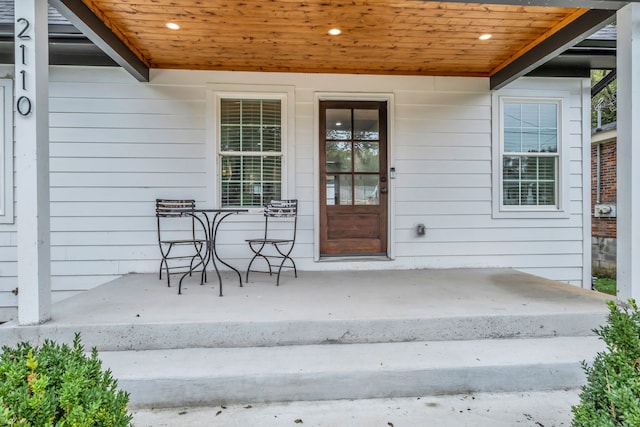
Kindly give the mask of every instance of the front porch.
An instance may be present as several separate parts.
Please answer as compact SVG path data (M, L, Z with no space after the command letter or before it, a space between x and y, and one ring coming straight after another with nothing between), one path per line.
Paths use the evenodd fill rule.
M298 280L286 272L277 288L274 277L253 273L249 283L240 288L235 277L229 272L224 273L224 297L218 297L218 284L213 273L205 286L199 286L199 278L185 278L183 295L177 295L177 278L173 276L170 288L154 274L131 274L53 305L52 320L43 325L17 327L13 322L0 326L0 333L5 343L23 339L39 342L46 338L70 341L75 331L81 332L85 345L103 350L122 350L140 348L181 348L186 345L211 346L278 345L300 340L307 344L331 342L370 342L446 339L503 338L525 336L588 335L605 318L609 296L512 270L502 269L435 269L429 270L345 271L301 271ZM300 336L292 338L295 329Z
M258 402L354 399L487 392L506 392L575 389L585 382L580 361L591 360L603 345L591 330L604 322L607 311L606 295L511 270L499 269L300 272L298 279L284 275L278 288L267 275L256 275L241 289L232 275L225 273L224 297L219 297L216 281L201 287L197 278L188 279L181 295L154 275L132 274L53 305L53 320L38 326L18 326L14 322L0 326L0 341L7 345L26 339L38 344L46 338L70 342L78 331L86 348L97 347L105 366L111 368L121 387L131 392L131 407L171 407Z

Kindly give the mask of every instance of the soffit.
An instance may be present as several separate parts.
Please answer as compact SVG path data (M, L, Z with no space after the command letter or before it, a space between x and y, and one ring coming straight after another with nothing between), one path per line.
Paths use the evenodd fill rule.
M466 76L491 76L586 13L590 9L578 8L436 2L408 0L354 0L348 1L316 0L223 0L219 1L195 0L82 0L144 64L151 68L248 71ZM165 27L166 22L176 22L182 28L176 32ZM328 36L327 31L335 26L343 32L338 36ZM477 39L481 34L493 34L491 39L484 41Z

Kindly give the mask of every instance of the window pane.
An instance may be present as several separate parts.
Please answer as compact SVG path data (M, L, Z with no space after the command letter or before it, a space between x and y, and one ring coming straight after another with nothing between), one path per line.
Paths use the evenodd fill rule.
M541 128L550 128L557 129L557 104L553 103L548 103L546 104L539 104L539 110L540 118L539 122Z
M241 151L241 146L240 127L236 126L223 126L221 129L221 151Z
M220 128L221 140L221 151L227 151L280 152L282 147L281 122L281 100L273 100L226 99L221 99L221 124Z
M338 195L339 199L337 204L344 205L352 205L352 175L339 175L338 178L339 187Z
M558 138L558 130L557 121L558 105L554 103L504 103L504 152L522 152L526 153L539 152L557 152Z
M504 129L504 152L522 152L522 135L520 129Z
M261 151L261 131L260 127L256 126L242 126L242 132L241 151Z
M503 132L503 168L502 181L503 205L540 206L557 206L558 182L558 169L559 159L557 155L549 156L549 153L558 153L558 104L553 102L525 103L503 103L503 121L505 125ZM517 153L530 154L528 155L513 155Z
M351 139L351 130L352 126L351 121L351 109L326 109L326 140L346 140Z
M538 179L542 180L555 181L556 177L556 157L545 157L538 159Z
M557 128L544 128L540 130L540 152L552 152L554 153L558 151L558 143L557 145L558 132Z
M379 140L379 117L378 110L370 110L354 109L354 139L359 140Z
M520 151L527 153L532 153L539 152L539 136L538 129L527 128L522 130L522 147Z
M539 108L538 104L530 103L522 103L521 106L521 128L531 128L535 129L539 127Z
M221 125L230 124L236 125L240 123L241 111L241 100L229 99L223 99L220 106L221 114Z
M263 126L280 127L281 125L281 100L262 100L262 122Z
M242 119L241 123L244 125L261 125L261 109L262 101L258 99L259 100L253 100L245 99L241 100L242 106Z
M503 160L503 205L557 205L557 200L556 188L557 180L557 157L520 156L522 157L505 156Z
M351 175L326 175L326 205L330 206L337 205L351 205L352 195Z
M336 194L337 196L337 177L334 175L328 175L326 178L326 206L333 205L337 204Z
M510 103L504 103L504 128L521 128L521 111L520 104Z
M379 142L354 142L354 166L355 172L379 172Z
M354 175L355 185L354 189L355 195L355 205L379 205L378 190L378 175Z
M234 156L225 155L221 156L221 206L235 206L258 207L273 199L281 199L282 160L281 100L243 99L220 99L220 151L225 152L238 152ZM250 153L275 153L272 155L244 155Z
M223 156L221 162L222 168L221 172L222 180L222 206L262 206L271 200L281 198L281 158L277 156Z
M281 130L281 126L265 126L262 130L262 146L260 151L269 152L280 152L282 144Z
M326 142L326 168L327 172L350 172L352 169L352 150L350 142L334 142Z

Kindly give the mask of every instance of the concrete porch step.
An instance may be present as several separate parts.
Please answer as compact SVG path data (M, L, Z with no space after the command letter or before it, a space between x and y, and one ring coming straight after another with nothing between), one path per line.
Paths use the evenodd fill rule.
M443 317L404 318L336 319L257 321L232 321L147 323L143 321L118 324L72 324L49 323L37 326L10 327L0 328L1 341L10 345L27 340L36 344L48 339L71 343L76 332L81 334L83 344L88 348L96 347L100 351L149 350L192 348L255 347L294 345L375 343L396 342L495 339L514 338L535 338L565 336L593 336L593 329L602 324L606 317L604 310L600 312L551 313L533 314L493 314Z
M590 360L604 347L597 337L572 337L383 343L359 344L301 345L269 347L171 349L136 351L106 351L99 354L104 366L111 369L121 388L131 392L131 407L172 407L286 401L296 401L437 395L476 392L499 392L557 390L580 387L586 379L579 363L583 360Z

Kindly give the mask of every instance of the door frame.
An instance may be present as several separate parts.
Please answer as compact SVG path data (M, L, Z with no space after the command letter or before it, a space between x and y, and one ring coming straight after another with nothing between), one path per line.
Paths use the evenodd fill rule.
M319 121L320 115L320 101L382 101L387 103L387 169L395 167L395 151L393 147L395 140L395 105L393 93L352 93L314 92L314 106L313 129L314 133L313 156L313 170L314 238L314 262L321 261L320 254L320 179L319 173L320 141L319 135L320 125ZM396 190L395 179L388 179L388 187L389 193L388 197L387 234L387 259L395 259L395 188ZM357 256L353 261L358 261Z

